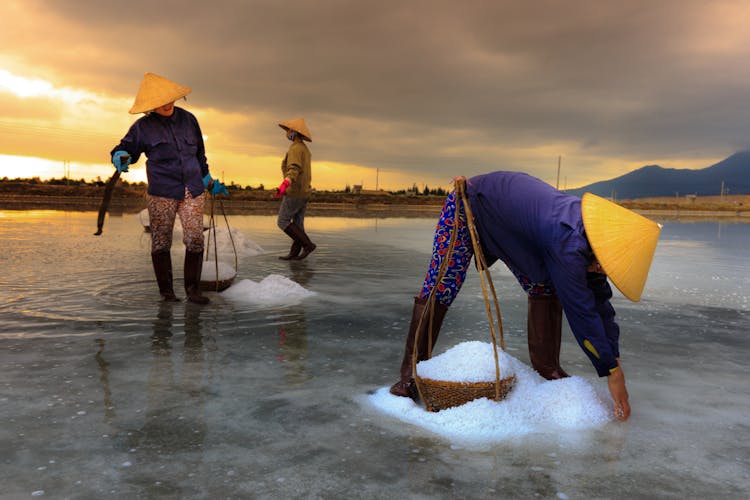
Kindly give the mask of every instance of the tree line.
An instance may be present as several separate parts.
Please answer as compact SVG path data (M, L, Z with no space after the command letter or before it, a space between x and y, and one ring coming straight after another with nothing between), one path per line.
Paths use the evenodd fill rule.
M42 179L38 176L29 178L15 178L11 179L6 176L0 179L0 182L7 183L34 185L65 186L100 187L105 185L105 181L98 177L94 180L59 178ZM415 182L410 188L396 190L384 191L393 195L402 195L445 196L449 193L443 188L430 188L427 184L420 188ZM249 185L245 186L232 181L225 185L229 191L263 191L267 188L262 183L255 187ZM119 182L124 186L129 186L137 188L146 188L146 183L142 181L138 182L131 182L125 179L121 178ZM330 190L329 192L337 193L336 192L349 194L354 192L351 186L347 184L342 190Z

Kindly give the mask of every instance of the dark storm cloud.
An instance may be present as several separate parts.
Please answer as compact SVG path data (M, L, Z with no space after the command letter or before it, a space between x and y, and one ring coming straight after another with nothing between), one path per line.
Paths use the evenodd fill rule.
M143 71L153 71L192 86L196 103L229 111L266 114L283 119L302 115L315 125L317 158L374 166L447 172L459 165L479 171L500 166L514 158L481 151L488 146L529 149L546 144L573 144L594 156L637 158L723 153L744 144L750 111L747 95L749 46L741 28L750 16L743 2L651 1L618 2L550 1L392 1L370 2L331 0L302 1L122 2L80 0L72 2L37 2L77 26L76 46L97 45L106 50L106 57L90 61L81 79L95 81L125 95L133 94ZM278 138L271 126L267 132L236 130L237 136L253 132L259 142ZM444 149L460 142L461 153L446 154Z

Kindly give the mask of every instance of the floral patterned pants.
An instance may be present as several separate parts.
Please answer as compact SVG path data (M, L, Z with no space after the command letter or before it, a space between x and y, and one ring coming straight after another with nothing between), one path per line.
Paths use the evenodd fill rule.
M179 215L183 230L183 241L186 247L186 251L196 253L204 250L203 223L205 192L194 198L186 187L185 198L181 200L150 195L148 199L148 209L152 241L151 249L152 253L171 250L172 238L175 219Z
M420 299L427 298L436 284L440 268L446 257L450 259L444 276L437 285L436 300L446 306L450 306L455 299L465 280L469 264L474 253L462 200L456 200L455 192L451 192L446 200L436 227L431 261L419 296ZM524 290L530 297L554 295L555 291L551 283L535 283L521 273L511 269ZM448 255L452 230L458 230L452 255Z

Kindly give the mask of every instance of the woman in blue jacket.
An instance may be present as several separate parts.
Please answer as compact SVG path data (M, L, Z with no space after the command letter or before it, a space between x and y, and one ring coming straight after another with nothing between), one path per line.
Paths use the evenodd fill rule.
M530 360L535 370L548 380L568 377L559 363L563 309L579 345L591 361L599 376L608 378L608 385L615 404L615 415L622 420L629 418L630 410L624 376L619 360L619 329L610 300L612 293L606 274L630 300L639 301L653 255L660 227L655 223L608 201L587 193L582 200L555 189L543 181L523 173L499 171L458 181L466 183L466 192L484 255L489 266L499 259L507 265L528 295L528 341ZM433 322L424 321L417 348L418 360L426 359L430 350L428 338L436 339L445 314L462 286L473 252L464 210L454 191L447 199L437 226L432 260L420 294L416 297L399 380L390 390L392 394L416 398L416 392L412 375L412 355L417 326L429 294L437 285ZM459 233L445 278L435 284L454 227Z
M136 163L142 154L146 155L146 169L148 180L148 209L152 241L151 250L152 261L160 293L165 301L177 301L172 284L171 244L175 219L178 215L182 224L186 250L184 264L184 286L189 301L200 304L208 303L209 299L201 295L200 286L204 246L203 230L204 190L208 187L213 194L228 194L226 188L217 180L212 179L207 162L201 130L196 117L184 109L174 106L174 102L190 93L191 89L152 73L146 73L130 110L131 114L146 113L130 127L124 138L111 151L113 165L121 172L127 172L129 164Z

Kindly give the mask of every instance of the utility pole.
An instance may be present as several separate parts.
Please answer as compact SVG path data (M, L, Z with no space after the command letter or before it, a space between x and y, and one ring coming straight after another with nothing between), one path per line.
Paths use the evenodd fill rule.
M379 188L379 168L377 168L376 171L376 187L375 185L376 192Z
M561 166L561 156L558 156L557 178L556 185L556 189L559 189L560 174Z

